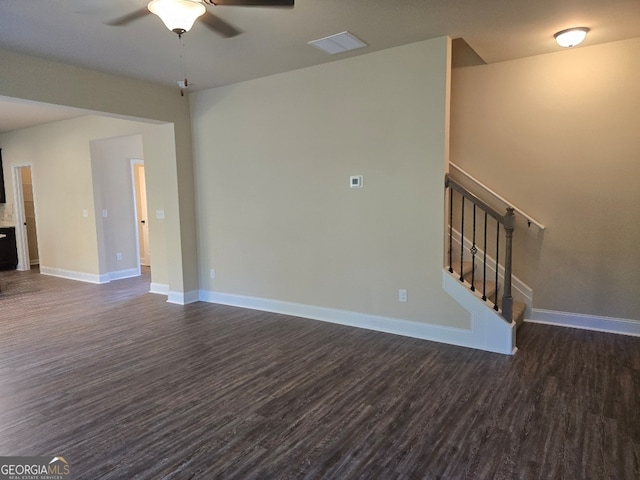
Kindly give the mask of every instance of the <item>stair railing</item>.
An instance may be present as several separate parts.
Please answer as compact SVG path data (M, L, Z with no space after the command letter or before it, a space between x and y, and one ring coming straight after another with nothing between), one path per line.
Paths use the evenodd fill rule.
M448 257L449 263L449 272L454 274L453 262L454 192L458 194L460 201L460 281L464 283L465 235L465 205L468 201L473 208L472 215L472 231L470 241L472 246L468 249L471 256L472 269L471 274L471 285L470 290L475 292L476 262L476 256L479 251L476 241L477 229L477 209L482 212L480 216L484 216L483 223L482 264L483 273L482 284L482 299L492 301L494 310L499 311L498 298L498 279L500 251L500 226L502 225L505 233L504 242L505 249L504 256L504 284L502 298L502 316L510 324L513 320L512 273L512 243L515 226L514 207L508 206L504 214L502 214L479 198L449 176L445 175L445 186L449 194L449 239ZM495 259L495 292L492 299L487 297L487 256L488 216L496 220Z
M512 207L516 213L522 216L526 220L529 227L533 224L542 231L544 231L546 226L536 220L530 215L511 203L487 186L471 175L463 169L452 162L448 164L465 177L481 188L495 198L504 204Z

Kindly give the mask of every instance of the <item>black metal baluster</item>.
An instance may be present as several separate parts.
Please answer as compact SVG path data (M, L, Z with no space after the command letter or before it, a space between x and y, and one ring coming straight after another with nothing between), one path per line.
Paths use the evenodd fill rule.
M498 303L498 283L499 261L499 246L500 226L500 222L497 221L496 240L496 249L495 272L495 289L494 310L497 311L499 310Z
M486 273L486 267L487 263L486 259L487 253L487 223L488 215L486 211L484 213L484 232L483 255L483 293L482 297L483 301L487 301L486 292L486 280L487 276Z
M464 228L465 198L466 197L462 196L461 219L461 242L460 265L460 274L459 281L464 282L463 270L464 270L463 266L464 246Z
M473 212L472 245L471 251L472 255L472 267L471 286L471 290L475 292L475 256L477 252L476 243L476 206L474 202L473 208Z
M449 215L449 272L453 274L452 259L453 254L452 250L453 224L453 188L449 188L449 210L450 208Z

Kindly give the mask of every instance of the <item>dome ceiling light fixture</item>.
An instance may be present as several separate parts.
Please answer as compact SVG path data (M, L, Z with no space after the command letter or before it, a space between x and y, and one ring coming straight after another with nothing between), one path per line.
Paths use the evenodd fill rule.
M591 30L587 27L574 27L557 32L554 37L559 46L566 48L568 48L576 46L583 42L587 34Z
M189 31L197 18L203 15L206 11L205 5L197 0L152 0L147 7L150 12L158 16L169 30L179 34Z
M183 79L177 82L180 89L180 94L184 96L184 90L190 86L186 75L183 35L191 29L197 19L207 27L224 37L234 37L242 33L241 31L206 9L208 5L212 7L220 6L261 7L293 8L295 0L150 0L146 7L142 7L107 22L106 25L117 27L124 26L152 14L158 16L169 30L177 34L180 50L180 59Z

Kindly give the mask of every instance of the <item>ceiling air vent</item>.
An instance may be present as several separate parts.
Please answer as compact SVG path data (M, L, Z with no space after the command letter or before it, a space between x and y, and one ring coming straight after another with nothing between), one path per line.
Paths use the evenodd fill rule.
M368 45L348 32L347 31L308 42L308 44L320 49L329 54L334 54L341 53L367 46Z

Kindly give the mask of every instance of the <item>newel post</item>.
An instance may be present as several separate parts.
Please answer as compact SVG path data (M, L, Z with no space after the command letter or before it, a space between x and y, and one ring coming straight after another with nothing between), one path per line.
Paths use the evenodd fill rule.
M511 207L507 207L504 218L505 240L505 262L504 285L502 304L502 315L508 322L512 322L513 318L512 276L512 246L513 234L515 227L515 220L514 209Z

